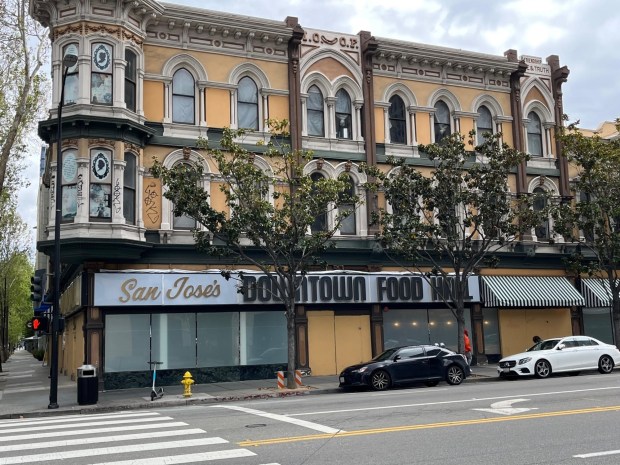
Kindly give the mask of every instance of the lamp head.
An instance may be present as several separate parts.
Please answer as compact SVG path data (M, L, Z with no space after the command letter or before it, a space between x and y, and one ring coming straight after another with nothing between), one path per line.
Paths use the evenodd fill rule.
M78 59L77 55L72 54L68 54L64 56L63 61L63 67L68 68L72 68L77 63Z

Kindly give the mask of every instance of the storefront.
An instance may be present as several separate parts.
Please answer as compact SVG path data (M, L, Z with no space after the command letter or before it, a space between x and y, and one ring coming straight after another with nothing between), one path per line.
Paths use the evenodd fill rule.
M610 287L608 280L596 279L581 279L581 287L582 293L585 299L585 304L582 310L583 322L583 333L607 343L614 344L612 312L612 300Z
M139 271L94 273L93 308L101 310L103 326L101 353L103 382L106 389L148 385L148 369L150 361L162 361L158 376L162 384L177 384L184 370L191 370L195 380L201 383L272 377L275 371L286 368L287 353L285 313L272 281L260 273L247 272L226 281L218 271L202 272ZM442 342L456 350L458 337L455 318L443 301L442 294L450 284L439 277L433 278L433 286L423 276L401 273L328 272L308 274L298 292L297 301L301 310L296 317L298 360L315 374L336 374L343 366L366 360L383 348L404 344ZM470 277L465 318L470 329L470 305L480 302L477 277Z
M566 277L493 276L482 276L480 280L482 299L484 303L482 310L484 322L484 351L490 363L494 363L502 356L524 351L532 345L532 338L536 335L542 338L555 337L578 334L578 322L579 316L577 308L584 305L584 298Z

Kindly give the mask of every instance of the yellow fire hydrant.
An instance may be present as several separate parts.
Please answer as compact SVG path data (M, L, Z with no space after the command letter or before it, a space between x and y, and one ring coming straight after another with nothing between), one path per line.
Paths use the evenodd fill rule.
M189 371L188 371L184 374L182 382L180 383L184 385L184 388L183 397L190 397L192 396L191 387L194 383L192 376Z

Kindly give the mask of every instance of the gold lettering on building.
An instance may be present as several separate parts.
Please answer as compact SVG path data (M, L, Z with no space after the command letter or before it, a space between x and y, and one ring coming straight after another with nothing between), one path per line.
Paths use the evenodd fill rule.
M166 296L169 299L173 300L181 296L187 299L192 298L203 298L218 297L221 292L220 286L216 279L213 284L203 285L188 285L187 282L190 278L186 277L181 277L174 282L172 288L167 291Z
M121 284L121 291L123 296L119 297L119 302L126 303L130 301L135 301L158 300L161 294L161 293L158 287L137 287L138 282L137 279L133 278L125 281Z

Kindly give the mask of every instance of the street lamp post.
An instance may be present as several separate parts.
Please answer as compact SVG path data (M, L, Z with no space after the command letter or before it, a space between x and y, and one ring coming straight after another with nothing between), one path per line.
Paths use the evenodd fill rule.
M56 149L57 147L57 157L55 188L55 217L54 240L53 273L54 280L52 317L51 360L50 391L48 409L56 409L59 407L57 402L58 382L58 341L60 310L60 276L61 272L60 257L60 227L62 216L62 183L61 179L62 173L62 110L64 102L65 84L69 69L76 65L78 59L76 55L72 54L66 54L63 59L61 69L62 74L61 81L61 93L58 108Z

